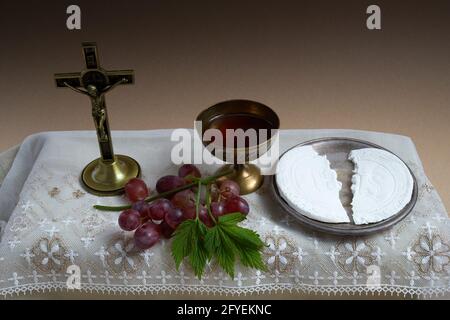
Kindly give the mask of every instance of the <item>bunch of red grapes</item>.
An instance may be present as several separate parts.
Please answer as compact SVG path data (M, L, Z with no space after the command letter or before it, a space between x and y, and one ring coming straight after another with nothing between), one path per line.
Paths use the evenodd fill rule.
M175 230L183 221L196 218L196 195L200 192L199 219L208 227L214 227L214 221L209 214L207 206L210 200L210 210L215 219L223 215L239 212L246 216L249 211L249 206L246 200L239 196L240 192L239 184L230 180L223 180L219 185L213 183L208 186L202 185L199 191L197 186L176 193L170 197L158 199L148 204L145 200L149 195L150 190L142 179L131 179L125 187L125 195L132 203L132 208L124 211L120 215L118 221L120 227L126 231L135 231L134 236L135 245L141 249L148 249L158 242L161 237L170 238ZM193 165L187 164L179 167L178 176L170 175L162 177L157 181L156 190L159 194L171 191L192 182L192 177L201 178L201 174L197 167ZM208 194L210 199L206 199Z

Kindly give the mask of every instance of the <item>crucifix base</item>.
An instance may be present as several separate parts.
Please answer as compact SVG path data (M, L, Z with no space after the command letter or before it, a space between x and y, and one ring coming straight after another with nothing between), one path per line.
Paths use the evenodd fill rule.
M124 186L130 179L139 177L141 173L141 169L138 163L133 159L127 156L121 155L115 155L115 161L106 161L100 158L93 161L85 167L81 175L81 180L85 188L91 193L100 196L110 196L122 194L124 191Z

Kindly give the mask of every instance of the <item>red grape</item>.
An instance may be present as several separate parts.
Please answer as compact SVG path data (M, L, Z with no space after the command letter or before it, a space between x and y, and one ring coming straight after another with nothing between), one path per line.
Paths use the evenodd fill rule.
M134 241L137 248L143 249L147 249L151 247L160 240L161 231L159 226L151 222L147 222L140 227L136 230L134 236Z
M194 205L186 208L184 208L182 209L185 219L195 219L196 217L196 206ZM204 205L200 205L199 208L199 216L200 218L202 214L207 213L207 209Z
M177 176L170 175L162 177L158 180L156 185L156 189L158 193L162 193L167 192L180 187L184 185L186 181L182 178Z
M142 219L147 219L148 221L149 214L148 212L149 206L150 205L146 202L142 200L137 202L136 202L132 205L132 209L133 209L139 212Z
M132 178L134 179L129 180L127 184L125 186L125 193L128 199L133 203L138 201L143 200L149 195L149 191L147 187L147 186L143 180L136 178Z
M172 235L174 231L164 220L159 226L160 226L161 233L164 237L168 239L171 238Z
M240 189L239 185L235 182L231 180L224 180L220 185L220 192L223 197L228 198L235 196L239 196L240 193Z
M195 194L190 190L184 190L177 193L172 197L171 201L174 206L182 209L190 207L195 205Z
M212 202L210 206L212 213L215 217L217 217L221 216L225 214L225 203L222 201L218 202Z
M249 211L249 205L246 200L240 197L233 197L226 200L225 205L225 213L230 213L239 212L243 214L243 215L247 215Z
M182 210L184 217L186 220L191 219L195 219L196 217L196 209L195 205L192 206L183 208Z
M206 226L210 228L214 226L214 222L210 216L206 208L202 206L199 211L199 218Z
M148 213L150 217L154 220L163 220L167 212L174 209L173 205L172 204L169 200L165 199L158 199L149 206Z
M201 176L201 174L198 168L195 166L191 164L185 164L180 167L178 172L178 176L184 178L189 176L194 177L200 178Z
M167 212L164 219L167 224L173 229L176 229L180 223L181 224L185 219L185 218L181 209L177 208L174 208L174 210L171 210Z
M118 223L121 228L126 231L132 231L136 229L140 226L141 222L141 217L139 212L135 210L131 209L127 209L129 210L124 211L120 214L118 219Z

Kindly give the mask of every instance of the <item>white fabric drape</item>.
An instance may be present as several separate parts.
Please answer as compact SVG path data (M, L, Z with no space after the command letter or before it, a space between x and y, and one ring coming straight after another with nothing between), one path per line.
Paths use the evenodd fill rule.
M215 263L211 264L202 280L196 279L187 265L176 271L170 253L170 241L164 241L143 253L133 248L131 235L121 231L116 224L118 213L95 211L92 204L123 204L123 197L99 198L86 193L79 184L79 174L86 163L99 156L94 132L64 132L42 133L31 136L24 141L15 157L15 150L0 155L0 216L4 226L0 246L0 295L58 289L66 289L67 267L73 264L81 268L82 292L89 291L111 293L155 293L166 292L243 294L252 292L269 293L279 290L324 293L361 293L378 292L422 295L447 294L450 290L450 221L437 193L426 177L412 141L407 137L389 134L347 130L283 130L280 134L280 145L282 150L304 141L328 136L358 138L378 144L394 152L408 164L416 176L419 186L419 200L412 213L403 221L388 231L367 237L353 238L329 236L311 232L297 223L280 208L273 197L268 178L260 191L246 197L252 207L246 225L257 231L268 245L264 257L270 271L264 272L238 267L235 279L230 279ZM131 155L142 165L144 179L153 188L159 176L175 173L177 168L169 162L171 149L170 130L113 132L116 153ZM372 270L379 270L381 286L370 286ZM214 167L200 166L205 175L214 171Z

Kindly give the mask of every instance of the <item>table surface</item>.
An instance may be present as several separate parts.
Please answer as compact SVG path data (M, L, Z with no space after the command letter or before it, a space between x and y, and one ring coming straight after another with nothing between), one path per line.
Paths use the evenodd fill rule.
M85 97L64 89L55 89L52 73L78 71L82 68L80 42L88 40L98 40L102 64L108 69L136 69L136 85L116 89L107 96L112 128L120 130L192 127L195 116L203 109L219 101L234 98L249 98L266 103L279 114L283 128L349 128L403 134L411 137L416 145L428 176L439 192L446 207L450 209L450 150L448 140L450 136L450 62L450 44L448 38L450 5L448 1L428 3L414 2L407 6L380 1L383 12L383 30L369 32L365 26L365 7L360 2L332 3L328 1L287 3L281 6L274 0L261 7L254 2L215 2L214 6L200 0L202 10L191 4L135 1L109 4L107 11L98 3L79 1L86 16L81 31L71 32L65 29L65 5L59 1L30 4L7 3L8 15L1 20L15 28L0 28L0 35L9 48L0 53L0 69L6 77L0 77L0 151L19 143L25 136L39 131L93 129L89 102ZM111 25L110 20L128 22ZM421 20L420 27L412 25ZM43 15L47 23L41 23Z

